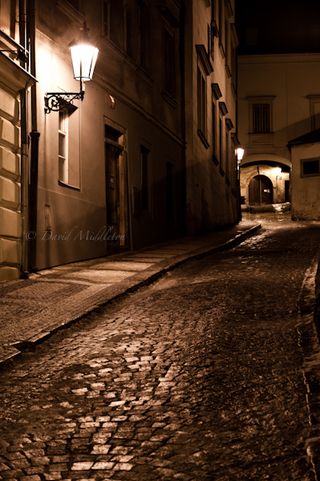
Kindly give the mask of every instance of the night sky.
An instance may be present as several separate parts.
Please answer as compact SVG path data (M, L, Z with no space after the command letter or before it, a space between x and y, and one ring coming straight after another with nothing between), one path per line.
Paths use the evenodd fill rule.
M270 53L298 53L307 52L311 53L320 52L320 0L271 0L267 1L253 0L236 0L236 10L237 26L240 43L239 48L239 54Z

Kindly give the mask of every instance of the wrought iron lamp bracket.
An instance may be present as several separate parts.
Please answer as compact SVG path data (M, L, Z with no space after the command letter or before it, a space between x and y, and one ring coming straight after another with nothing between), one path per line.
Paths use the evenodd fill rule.
M73 102L75 100L83 100L84 96L84 91L82 90L79 92L50 92L46 93L45 98L45 111L47 114L51 112L56 112L64 110L75 109Z

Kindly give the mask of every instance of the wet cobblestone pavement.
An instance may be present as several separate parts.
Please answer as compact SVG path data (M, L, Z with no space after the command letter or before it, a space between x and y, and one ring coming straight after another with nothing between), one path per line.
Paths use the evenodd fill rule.
M304 274L319 246L320 230L318 226L288 223L284 225L269 225L261 234L230 251L209 256L199 261L192 261L168 274L159 282L88 316L6 367L0 374L1 413L0 418L0 478L25 481L60 480L191 481L310 481L315 479L308 463L304 442L309 433L305 388L301 368L303 360L297 337L297 302Z

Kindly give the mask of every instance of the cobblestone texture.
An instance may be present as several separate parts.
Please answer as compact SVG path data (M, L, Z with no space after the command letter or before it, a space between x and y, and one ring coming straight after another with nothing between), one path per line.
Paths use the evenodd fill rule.
M57 480L194 481L308 481L315 480L306 455L305 439L310 436L305 387L301 369L303 361L297 338L297 300L304 274L319 245L320 231L317 226L290 224L276 228L270 225L264 232L233 250L194 261L168 274L156 284L93 314L47 341L33 352L27 353L0 374L0 479L31 481Z

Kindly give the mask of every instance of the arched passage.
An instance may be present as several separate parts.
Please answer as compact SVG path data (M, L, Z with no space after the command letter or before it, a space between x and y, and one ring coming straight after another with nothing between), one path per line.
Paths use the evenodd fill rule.
M263 175L255 175L251 180L249 184L249 202L252 206L252 204L273 204L273 185L271 180L267 176Z

